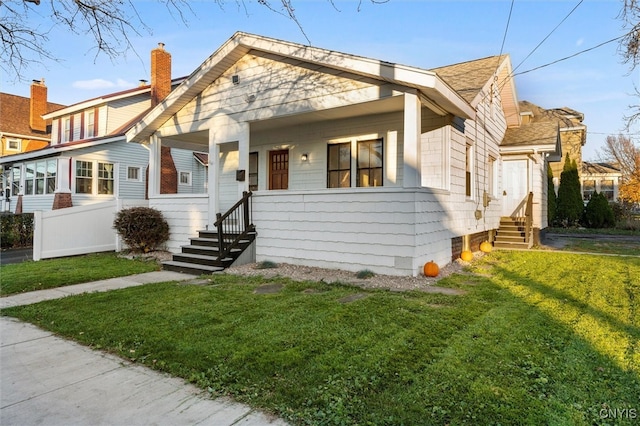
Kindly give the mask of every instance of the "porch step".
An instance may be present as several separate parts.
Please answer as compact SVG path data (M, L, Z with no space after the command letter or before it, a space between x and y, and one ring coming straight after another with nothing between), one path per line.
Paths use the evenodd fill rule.
M172 260L170 261L163 262L163 269L178 272L186 273L196 275L210 274L223 271L226 268L216 266L204 265Z
M173 255L173 260L163 263L163 269L192 273L198 275L209 274L221 271L232 265L256 238L255 226L251 222L251 192L243 193L243 198L226 213L217 215L217 219L212 230L207 229L198 231L198 236L190 239L190 244L181 247L181 253ZM226 232L222 235L218 234L220 229ZM224 257L220 253L226 253ZM244 222L238 219L243 218Z

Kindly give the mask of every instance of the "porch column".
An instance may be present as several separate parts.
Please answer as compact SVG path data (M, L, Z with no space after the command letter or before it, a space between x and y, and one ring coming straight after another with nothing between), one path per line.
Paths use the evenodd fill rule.
M250 140L250 128L249 123L244 122L242 123L238 123L237 135L238 141L238 149L239 161L238 170L244 170L245 176L244 181L238 181L238 199L242 198L243 191L249 191L249 162Z
M160 159L161 151L160 145L161 141L154 133L150 139L149 151L148 182L148 197L151 198L158 195L160 192L159 181L160 183L161 163Z
M216 128L212 125L209 129L209 142L208 169L208 183L207 187L208 197L208 219L207 223L211 225L215 222L219 206L218 191L218 175L220 152L220 148L216 138Z
M404 120L403 163L403 188L413 188L421 186L421 154L420 150L421 132L421 103L417 93L412 92L404 94Z
M54 194L54 200L52 210L70 207L72 206L71 184L72 168L72 159L69 157L59 157L57 161L57 167L56 186Z

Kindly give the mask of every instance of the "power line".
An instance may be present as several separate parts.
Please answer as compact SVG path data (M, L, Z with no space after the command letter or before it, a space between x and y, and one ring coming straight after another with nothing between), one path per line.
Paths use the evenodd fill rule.
M502 55L506 39L509 27L515 0L512 0L511 3L508 17L503 38L499 56L501 56Z
M573 13L583 2L585 0L580 0L574 7L553 29L550 33L546 35L531 52L515 67L512 72L515 72L534 52L554 33Z

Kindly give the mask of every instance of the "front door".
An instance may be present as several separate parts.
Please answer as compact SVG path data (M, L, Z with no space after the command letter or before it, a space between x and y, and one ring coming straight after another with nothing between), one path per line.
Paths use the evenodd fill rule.
M503 184L503 216L520 216L520 210L524 211L521 204L529 192L528 185L528 160L508 160L503 162L503 176L502 180Z
M289 154L288 150L269 151L269 190L277 190L288 189L288 172Z

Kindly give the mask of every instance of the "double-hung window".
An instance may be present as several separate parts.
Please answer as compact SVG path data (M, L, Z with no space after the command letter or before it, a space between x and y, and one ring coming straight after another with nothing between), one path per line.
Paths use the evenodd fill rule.
M361 141L357 142L357 187L371 187L383 185L383 143L382 139L375 139L377 140Z
M86 129L85 138L93 138L95 135L95 112L93 111L88 111L86 114Z
M113 163L92 161L77 160L75 170L75 193L82 194L105 195L110 195L114 194L115 182L115 166Z
M329 144L328 147L328 159L327 178L328 188L332 188L351 187L351 145L350 141L345 143Z
M593 195L596 190L596 187L595 180L584 180L583 183L583 200L585 201L589 201Z
M468 198L472 197L474 182L473 183L474 175L474 166L473 149L473 145L471 141L467 140L466 148L465 153L465 194Z

